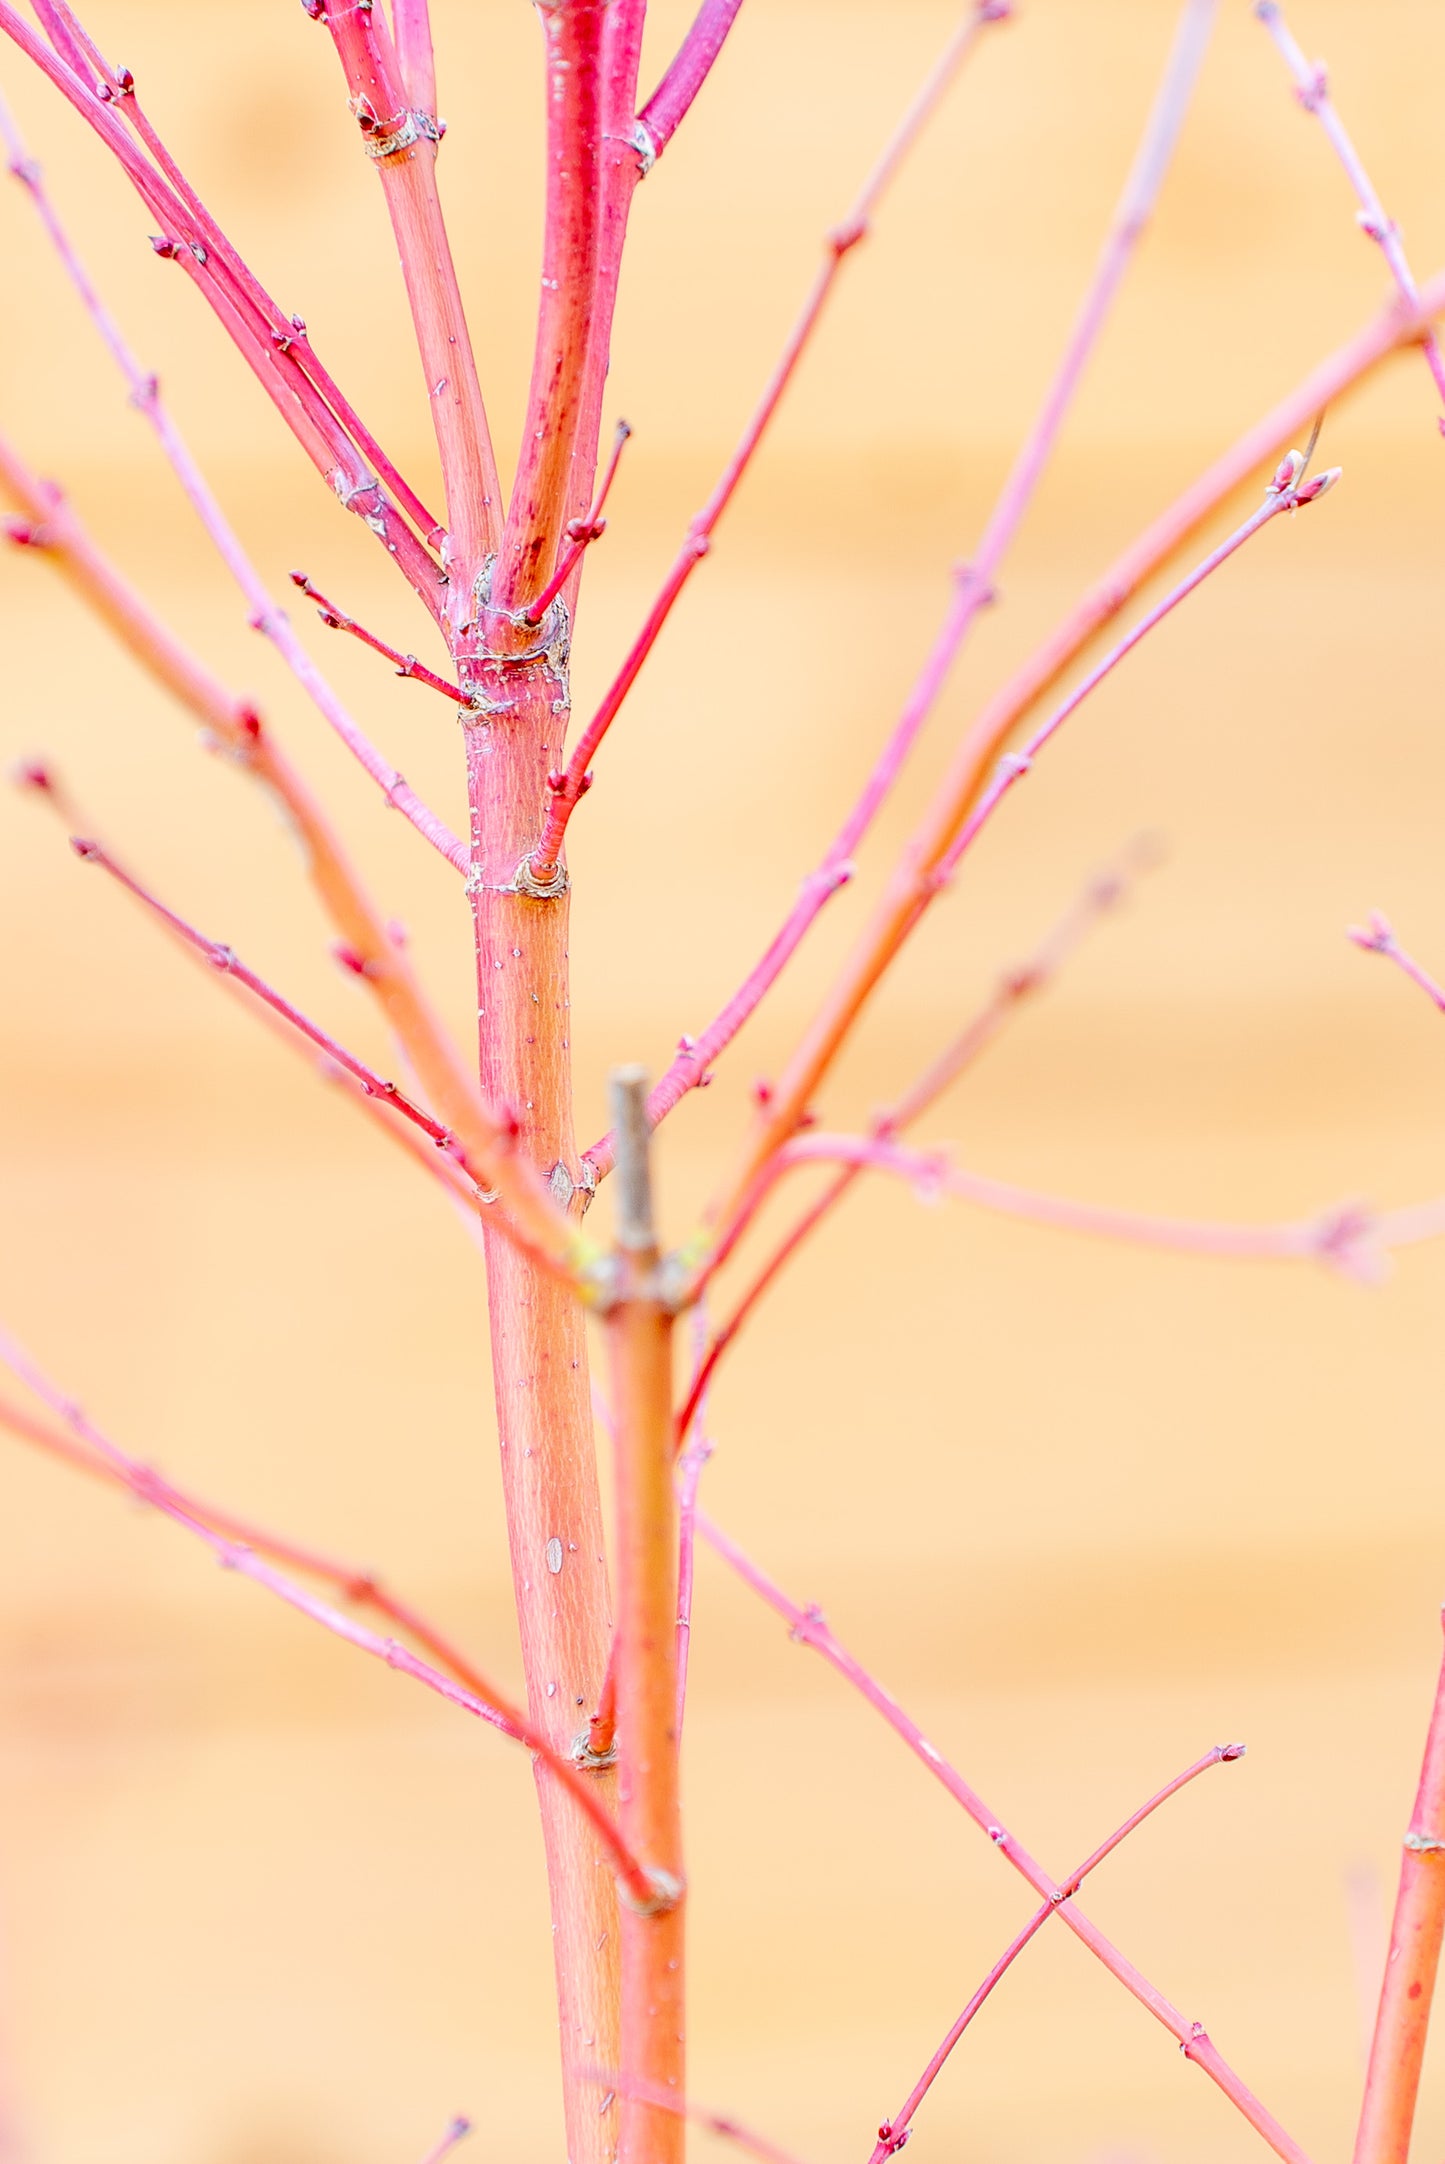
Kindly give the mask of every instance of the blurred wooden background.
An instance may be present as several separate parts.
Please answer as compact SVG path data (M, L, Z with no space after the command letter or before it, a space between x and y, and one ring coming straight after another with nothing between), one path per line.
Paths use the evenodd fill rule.
M1342 2152L1358 2083L1361 1989L1415 1779L1445 1596L1438 1336L1445 1245L1411 1251L1372 1294L1311 1271L1146 1257L880 1191L860 1195L790 1277L716 1392L710 1507L800 1597L815 1598L1041 1857L1062 1872L1151 1790L1216 1739L1252 1746L1169 1808L1095 1881L1088 1907L1320 2157ZM483 2153L556 2157L549 1948L526 1762L481 1731L225 1578L174 1531L7 1444L0 1454L0 2073L12 2155L39 2164L409 2164L464 2109ZM1440 449L1425 368L1406 355L1328 417L1320 455L1347 479L1319 512L1272 529L1122 671L1013 802L879 1004L829 1102L850 1121L895 1089L1128 834L1162 832L1170 859L932 1123L974 1167L1086 1198L1185 1213L1286 1216L1356 1194L1389 1205L1440 1191L1445 1033L1422 999L1342 935L1372 905L1445 967ZM850 800L1051 371L1172 33L1165 0L1031 0L989 40L889 203L759 465L608 747L573 839L582 1126L595 1131L610 1062L665 1059L747 966ZM33 806L0 798L2 1312L129 1448L233 1505L377 1565L501 1669L515 1669L488 1402L480 1264L443 1205L70 854ZM865 1710L704 1558L690 1746L695 2087L820 2163L858 2157L1028 1906L1025 1890ZM771 1009L667 1130L660 1171L676 1230L729 1160L752 1081L786 1049L963 722L1013 661L1174 489L1385 298L1385 272L1245 0L1228 0L1175 172L1033 517L886 829ZM753 398L836 218L956 14L944 0L751 0L713 83L638 203L609 403L637 428L587 585L576 657L581 710L603 685ZM288 0L210 11L161 0L97 0L88 13L216 210L406 465L431 482L425 416L378 192L356 151L328 42ZM0 562L3 752L51 754L96 823L186 912L379 1057L373 1016L337 972L279 826L29 558ZM463 1031L471 963L458 887L359 778L252 634L12 188L0 204L3 423L231 678L255 690L320 781ZM919 2118L919 2159L1193 2164L1264 2153L1173 2045L1062 1932L1046 1931L998 1995ZM82 129L4 53L0 77L112 297L274 586L294 563L404 646L425 635L364 535L338 516ZM438 0L447 192L498 435L509 456L525 384L540 175L538 33L524 0ZM1293 23L1334 89L1422 275L1445 259L1445 16L1428 0L1298 0ZM459 745L445 710L301 613L315 652L416 786L461 817ZM657 0L652 76L689 10ZM1438 2069L1419 2140L1445 2139Z

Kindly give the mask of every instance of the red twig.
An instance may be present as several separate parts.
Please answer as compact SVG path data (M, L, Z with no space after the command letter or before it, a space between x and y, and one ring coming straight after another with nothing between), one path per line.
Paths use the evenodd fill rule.
M994 1964L948 2032L899 2111L881 2126L870 2164L882 2164L905 2145L915 2113L960 2039L1002 1978L1042 1926L1075 1893L1084 1880L1121 1842L1158 1808L1210 1767L1239 1759L1246 1749L1241 1743L1213 1747L1137 1809L1061 1884L1058 1896L1042 1904Z
M1151 860L1146 846L1137 843L1116 865L1097 875L1024 963L1002 974L988 1000L907 1091L869 1124L873 1137L895 1138L923 1114L982 1054L1021 1005L1047 987L1089 928L1106 912L1117 906L1131 877ZM689 1393L679 1417L679 1437L685 1436L720 1360L781 1270L866 1170L864 1163L846 1164L801 1215L758 1272L696 1365Z
M1218 0L1185 0L1170 57L1094 274L1050 387L992 511L971 563L959 567L948 611L890 736L853 808L816 869L806 878L788 917L742 985L700 1036L683 1038L678 1054L653 1090L648 1111L655 1125L695 1086L761 1003L821 911L852 876L854 855L890 793L920 732L937 703L977 615L993 599L995 578L1046 465L1122 278L1148 223L1190 100ZM603 1177L610 1164L610 1141L606 1138L587 1153Z
M523 613L522 622L535 627L540 625L548 610L570 580L587 548L606 531L606 521L602 515L625 445L633 432L626 420L618 420L612 450L602 481L585 516L568 521L564 532L573 546L561 556L555 574L537 598Z
M114 91L107 80L98 94L40 40L7 0L0 0L0 33L10 38L72 105L115 156L161 228L156 252L177 262L201 292L303 449L347 509L362 517L394 558L432 615L439 618L443 591L439 566L400 515L320 388L300 365L297 345L303 331L270 300L211 226L203 232L188 202L133 142L116 109L131 106L133 85Z
M1287 2164L1309 2164L1305 2154L1221 2056L1201 2024L1187 2020L1099 1930L1029 1854L897 1702L839 1642L816 1607L799 1608L721 1529L700 1512L697 1528L736 1573L787 1623L793 1641L812 1647L874 1707L1007 1860L1051 1907L1056 1905L1065 1924L1144 2007L1175 2037L1185 2057L1204 2071Z
M367 1095L393 1108L449 1153L477 1180L476 1170L467 1164L458 1140L394 1084L383 1079L243 963L229 945L213 941L167 907L93 839L72 836L71 845L78 856L103 870L206 961L244 986L278 1017L359 1083Z
M1405 253L1397 226L1385 210L1366 169L1329 96L1327 74L1322 64L1310 65L1289 29L1277 0L1256 0L1255 15L1266 27L1293 78L1301 107L1319 120L1361 206L1358 221L1362 231L1380 247L1400 295L1413 310L1420 306L1420 292ZM1427 325L1419 342L1443 405L1445 401L1445 359L1433 329ZM1445 435L1445 416L1437 424Z
M386 797L457 870L465 874L469 860L463 844L371 744L307 654L284 613L276 607L161 398L157 379L144 370L108 311L55 212L35 165L28 160L7 110L0 103L0 130L17 176L21 178L86 309L131 390L132 403L149 423L189 502L248 603L254 627L266 635L335 732Z
M420 663L414 655L402 653L346 615L316 587L305 572L293 571L290 575L291 581L315 603L320 620L326 626L349 634L394 663L399 676L413 679L436 690L455 702L465 704L465 695L459 688Z
M1371 912L1368 928L1350 927L1348 935L1352 941L1366 951L1381 954L1392 962L1429 997L1438 1010L1445 1011L1445 990L1399 942L1388 920L1380 912Z
M645 157L649 168L662 153L697 96L718 57L742 5L742 0L705 0L667 70L638 116L638 125L645 142Z
M592 759L616 717L694 568L710 550L712 536L780 403L820 319L846 256L868 236L873 215L894 174L985 26L996 17L985 7L975 8L950 41L899 126L846 218L828 237L826 257L780 359L724 471L707 502L695 518L639 634L591 721L583 732L547 808L542 836L531 860L533 875L544 882L554 875L570 817L584 790Z
M111 1466L127 1487L209 1547L222 1566L248 1578L344 1640L422 1684L534 1752L588 1818L615 1864L620 1878L638 1900L651 1898L653 1886L585 1776L555 1750L532 1722L493 1687L482 1693L465 1687L389 1638L384 1639L319 1599L268 1565L247 1544L228 1538L194 1514L143 1466L105 1436L79 1407L55 1386L7 1331L0 1329L0 1361L61 1419L78 1440Z
M1414 1806L1404 1844L1399 1884L1354 2153L1354 2164L1408 2164L1411 2134L1445 1925L1445 1665L1442 1661Z

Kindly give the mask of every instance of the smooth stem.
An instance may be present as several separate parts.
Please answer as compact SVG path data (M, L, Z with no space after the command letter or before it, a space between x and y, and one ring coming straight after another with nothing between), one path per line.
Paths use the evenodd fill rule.
M551 575L574 504L589 492L595 445L585 439L587 376L596 309L604 203L602 175L606 9L598 0L543 0L539 9L546 46L547 182L542 274L532 378L516 479L491 588L491 602L502 622L530 604Z
M660 156L691 106L715 64L742 5L742 0L704 0L672 62L639 114L639 125L645 134L650 162Z
M649 2090L684 2099L684 1924L677 1725L677 1511L674 1481L670 1310L658 1291L659 1253L651 1207L645 1079L639 1069L625 1069L612 1078L612 1112L619 1139L614 1299L606 1323L616 1437L617 1715L620 1825L624 1839L655 1875L657 1897L646 1912L624 1899L622 1907L621 2164L680 2164L684 2149L682 2119L652 2101Z
M1354 2150L1354 2164L1406 2164L1445 1926L1445 1665L1442 1661L1414 1806L1405 1840L1388 1955L1371 2047L1361 2114Z

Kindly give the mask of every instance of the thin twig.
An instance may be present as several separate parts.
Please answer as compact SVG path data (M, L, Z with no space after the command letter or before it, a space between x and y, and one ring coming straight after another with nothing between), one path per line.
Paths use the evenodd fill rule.
M787 1623L792 1641L812 1647L865 1698L1035 1891L1058 1909L1065 1924L1144 2007L1175 2037L1184 2056L1206 2073L1287 2164L1309 2164L1304 2153L1221 2056L1201 2024L1187 2020L1065 1895L1065 1882L1055 1883L894 1699L836 1638L817 1607L800 1608L715 1524L700 1511L697 1528L736 1573Z
M821 911L851 878L855 854L896 782L916 740L934 709L979 612L992 601L997 574L1045 469L1129 263L1148 224L1189 103L1217 7L1217 0L1185 0L1171 52L1134 161L1090 282L1049 389L1001 490L970 563L959 568L948 611L887 742L848 816L816 869L806 878L787 919L745 981L701 1035L687 1037L651 1095L650 1113L655 1125L693 1088L701 1085L715 1061L768 993ZM588 1153L602 1176L609 1162L606 1139Z
M993 1965L937 2049L899 2111L881 2126L870 2164L882 2164L904 2146L916 2111L959 2041L1009 1968L1052 1915L1076 1892L1082 1881L1158 1808L1213 1765L1239 1760L1245 1753L1241 1743L1213 1747L1143 1804L1061 1884L1059 1896L1043 1903Z
M1413 311L1420 307L1420 291L1406 256L1398 227L1385 210L1366 169L1329 96L1327 75L1323 65L1310 65L1289 29L1277 0L1256 0L1255 15L1265 26L1291 73L1301 107L1319 120L1361 206L1358 220L1361 230L1379 246L1401 297ZM1419 342L1441 400L1445 405L1445 358L1433 330L1427 326ZM1444 415L1437 420L1441 433L1445 434Z
M451 2123L439 2143L428 2152L421 2164L443 2164L443 2160L473 2131L472 2122L464 2116L457 2116ZM405 6L405 0L392 0L395 7Z
M329 724L388 800L465 877L469 859L464 845L372 745L311 660L283 611L273 602L161 398L157 378L143 369L105 306L52 206L36 167L25 159L24 149L6 109L0 103L0 136L86 309L131 390L132 402L150 425L191 506L247 602L252 625L267 636Z
M744 475L814 333L846 257L867 238L880 201L901 163L992 16L976 7L953 36L906 113L845 220L828 235L825 259L776 367L728 463L702 510L695 516L659 594L622 665L553 788L541 839L531 859L533 875L544 881L555 873L570 816L585 789L592 758L613 723L693 570L711 548L712 535Z
M648 167L661 155L711 72L739 12L743 0L702 0L698 13L658 85L639 113L638 126L644 138Z
M617 2094L636 2096L670 2114L689 2121L764 2160L764 2164L800 2164L800 2160L772 2140L755 2132L730 2113L722 2113L677 2096L658 2085L628 2078L619 2071L595 2068L587 2070L586 2079L608 2092L600 2109L607 2110Z
M606 521L602 514L617 472L623 450L632 433L631 425L620 418L615 427L613 446L605 472L588 511L584 516L569 521L565 529L566 536L572 545L559 559L558 567L548 584L529 607L522 612L522 622L532 626L540 626L548 610L569 582L587 548L606 531Z
M676 1471L678 1512L677 1695L676 1729L679 1736L683 1733L690 1652L695 1574L695 1544L697 1500L701 1478L714 1447L706 1432L708 1355L708 1330L705 1303L699 1300L693 1311L693 1381L689 1391L686 1413L678 1424L679 1456Z
M1154 861L1154 849L1140 841L1121 854L1117 862L1095 876L1025 961L1000 975L991 995L911 1087L869 1123L871 1136L893 1138L905 1131L984 1053L1015 1013L1051 983L1077 945L1099 918L1119 905L1132 879ZM679 1417L679 1437L686 1435L696 1408L721 1359L767 1290L815 1229L864 1173L865 1165L846 1164L806 1208L752 1280L696 1365L689 1393Z
M164 1483L157 1486L147 1468L116 1445L42 1371L9 1332L0 1327L0 1360L89 1448L112 1466L125 1484L164 1515L207 1545L222 1566L247 1578L347 1642L420 1683L526 1747L540 1759L588 1819L616 1865L620 1877L637 1899L650 1898L652 1885L586 1776L554 1749L543 1734L494 1687L483 1693L465 1687L389 1638L383 1638L305 1590L262 1560L247 1544L226 1538L172 1497Z
M401 652L346 615L338 606L319 590L304 572L291 571L290 580L315 603L320 621L329 628L347 633L372 650L393 662L400 677L413 679L435 690L458 704L466 704L466 696L456 685L449 682L418 661L415 655Z
M1440 1011L1445 1011L1445 990L1399 942L1389 921L1379 912L1371 912L1368 927L1350 927L1347 936L1365 951L1381 954L1388 959L1427 996Z

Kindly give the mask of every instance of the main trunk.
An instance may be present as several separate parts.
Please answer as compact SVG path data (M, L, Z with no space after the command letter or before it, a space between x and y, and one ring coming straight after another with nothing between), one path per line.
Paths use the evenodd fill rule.
M586 1727L606 1669L611 1629L584 1320L579 1302L491 1228L487 1236L488 1294L497 1422L518 1622L531 1715L564 1751ZM542 898L517 891L514 877L536 838L547 770L558 755L565 726L565 660L554 654L486 669L481 688L500 710L469 722L467 733L481 1084L486 1100L516 1116L520 1145L575 1209L586 1199L571 1186L580 1173L572 1128L566 893ZM551 1902L570 2164L612 2164L618 2119L594 2073L619 2065L619 1939L616 1895L609 1867L575 1811L543 1774L538 1784ZM611 1785L610 1769L591 1776Z

